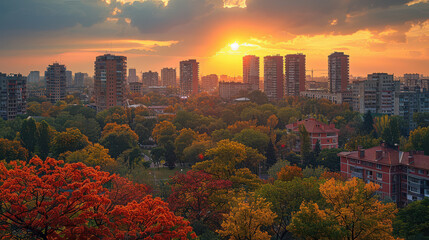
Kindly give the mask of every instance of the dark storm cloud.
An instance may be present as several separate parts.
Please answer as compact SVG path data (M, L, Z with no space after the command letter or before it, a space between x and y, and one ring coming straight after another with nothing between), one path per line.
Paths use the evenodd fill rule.
M104 21L111 11L110 7L105 3L99 0L0 0L0 30L13 31L34 31L57 30L69 27L72 27L78 24L87 27L99 22Z

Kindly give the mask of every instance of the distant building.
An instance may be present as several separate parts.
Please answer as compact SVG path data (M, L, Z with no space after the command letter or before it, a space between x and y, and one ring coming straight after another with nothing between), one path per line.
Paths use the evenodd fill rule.
M242 93L246 93L250 91L251 90L251 86L252 85L238 82L219 82L219 96L223 99L231 100L232 99L239 97Z
M159 86L159 77L158 72L154 72L150 71L148 72L144 72L142 75L142 82L144 86Z
M306 90L305 86L306 78L306 56L303 54L289 54L291 55L286 55L285 60L285 76L286 82L285 87L285 94L288 96L299 96L301 92Z
M217 89L219 84L219 80L217 75L216 74L212 74L210 75L209 75L201 77L201 89L202 91L211 92Z
M309 91L304 91L300 93L300 96L316 99L326 99L336 104L342 104L343 102L343 94L341 93L332 93L322 90L307 90Z
M360 149L357 151L339 153L341 169L341 174L348 178L356 177L362 179L365 183L373 182L380 186L378 193L382 198L391 200L401 206L403 206L411 202L419 200L429 196L429 156L425 156L422 152L403 152L383 145L367 149Z
M395 93L394 108L394 114L402 117L407 124L408 130L412 130L416 128L417 124L413 120L413 114L418 113L429 112L429 89L420 89L416 86L412 91L410 90L399 91Z
M413 90L417 88L421 89L425 89L429 90L429 79L427 79L421 78L419 74L404 74L404 86L409 90Z
M131 93L135 93L142 94L143 90L143 84L140 82L130 82L129 85L129 89Z
M40 72L38 71L31 71L27 78L27 82L30 83L36 83L40 82Z
M349 55L346 55L342 52L335 52L328 56L328 71L330 86L330 92L333 93L343 92L347 90L347 86L349 82Z
M258 90L260 89L259 85L260 77L260 61L259 57L251 55L248 55L243 57L243 83L248 84L249 84L252 91L254 90Z
M59 101L61 101L65 100L66 94L66 67L63 65L58 64L60 63L55 63L53 64L48 66L47 70L45 71L46 85L46 92L48 101L49 101L54 104Z
M79 88L83 88L84 86L85 77L85 73L78 72L76 73L75 74L74 80L75 84L74 83L75 87Z
M22 76L21 74L5 75L7 74L0 73L0 117L6 120L10 119L14 119L17 115L22 114L26 114L26 84L27 78Z
M374 74L369 74L367 80L356 82L354 82L351 86L353 97L352 107L354 111L357 111L363 114L369 111L374 114L377 113L382 114L386 114L390 115L394 114L394 103L395 93L400 91L400 81L394 81L393 75L390 75L386 73L372 73Z
M190 59L192 60L182 61L180 63L180 83L181 95L186 96L197 94L198 94L199 90L199 63L194 59Z
M283 98L284 94L284 86L283 63L283 56L265 56L264 59L264 91L267 96L269 100L278 100Z
M101 56L96 57L95 66L94 89L96 104L97 111L101 111L115 106L125 106L125 92L127 68L127 58L123 56L117 56L109 54L106 54Z
M137 82L139 81L139 78L136 73L136 69L132 68L129 69L128 77L127 79L128 83Z
M162 86L171 87L176 87L177 85L177 78L176 69L174 68L163 68L161 71L161 82Z
M299 133L299 127L303 124L309 134L312 146L312 149L314 149L317 142L319 142L322 149L327 149L338 148L338 136L339 130L335 128L335 124L325 124L313 118L310 118L305 120L299 121L291 124L285 125L287 130L295 133Z
M73 87L73 80L72 71L66 71L66 87L69 88Z

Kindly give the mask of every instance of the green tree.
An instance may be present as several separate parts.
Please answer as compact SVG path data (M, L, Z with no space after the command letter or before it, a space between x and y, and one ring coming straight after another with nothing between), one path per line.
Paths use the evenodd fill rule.
M309 161L310 156L311 152L311 142L309 134L307 130L304 125L300 125L299 128L300 145L301 163L302 164L308 163Z
M245 129L240 132L240 133L236 134L232 141L235 141L258 150L261 153L265 153L269 142L270 141L269 136L265 134L253 129Z
M151 157L154 164L159 167L159 165L163 158L164 159L165 159L165 155L166 151L164 147L156 147L151 149Z
M400 143L401 129L401 125L400 127L401 122L399 117L395 116L391 116L393 117L390 117L386 128L384 128L384 129L381 136L382 136L382 139L390 146L395 146L395 144L399 144Z
M165 147L166 151L165 155L166 165L169 169L174 169L176 165L177 159L177 157L174 150L174 146L171 142L170 144L166 144Z
M410 132L409 140L409 144L410 144L412 149L416 150L423 151L425 155L429 155L429 127L419 127L413 131Z
M259 90L257 90L250 92L247 96L250 100L250 101L255 103L259 105L265 104L269 102L268 99L267 95L263 92Z
M29 119L23 121L21 130L20 131L20 136L24 147L28 149L29 152L34 152L37 141L37 131L36 124L33 118L29 118Z
M81 133L78 129L74 128L69 128L64 132L60 132L55 134L52 141L51 147L54 157L58 157L59 155L68 151L72 152L75 151L80 150L86 147L91 142L89 142L87 137Z
M323 149L319 155L317 159L316 163L318 166L322 166L328 168L330 171L335 172L339 172L340 170L340 159L337 155L341 152L345 150L343 149Z
M393 225L394 229L394 233L398 236L410 240L425 240L429 239L429 198L426 198L420 201L416 201L411 203L404 208L399 211Z
M321 145L319 140L318 139L316 143L313 151L316 158L318 157L322 149L321 150Z
M119 125L115 123L108 123L103 130L101 139L100 140L100 144L109 149L109 153L113 158L117 158L120 154L129 149L131 149L137 146L138 138L136 133L130 129L128 125Z
M268 144L267 150L265 155L266 157L267 166L270 167L276 163L277 161L276 152L274 146L270 138L270 140Z
M417 112L413 114L413 121L420 127L429 127L429 114L428 112L418 113Z
M163 146L165 146L170 143L174 143L175 137L176 139L177 133L176 126L171 123L172 122L166 121L162 121L155 126L152 132L152 136L155 141L156 141L158 145Z
M45 121L44 120L39 124L38 129L38 134L37 143L38 155L39 153L41 159L44 159L48 156L51 145L52 136L53 130L51 130L49 124Z
M197 133L191 129L185 128L183 129L182 129L177 137L174 142L175 149L176 155L182 164L183 164L184 159L183 154L184 149L192 145L193 142L196 138L197 137Z
M374 120L372 116L371 111L368 110L365 114L363 118L362 126L361 127L361 131L365 134L370 134L374 129L373 124L374 126Z

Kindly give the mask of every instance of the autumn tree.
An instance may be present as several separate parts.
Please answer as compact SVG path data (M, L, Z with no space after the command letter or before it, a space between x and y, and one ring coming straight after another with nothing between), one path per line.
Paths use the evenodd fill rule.
M15 160L27 160L29 156L28 150L23 147L19 141L14 141L6 139L0 138L0 160L6 160L7 162Z
M256 130L252 129L244 129L239 133L234 136L233 141L235 141L243 144L249 147L251 147L258 150L262 154L266 152L267 147L270 140L269 136Z
M408 141L410 145L413 150L424 151L425 155L429 155L429 127L418 127L418 128L410 132L409 141Z
M263 228L272 225L277 215L271 210L271 204L264 199L253 194L248 194L246 195L232 198L230 203L231 207L230 213L224 215L225 219L221 225L222 229L217 231L221 236L233 240L247 239L248 240L269 240L271 237L268 232L263 230Z
M348 239L352 240L365 239L393 239L392 235L392 221L397 211L394 203L381 203L375 194L380 186L373 183L366 184L361 180L354 178L349 181L344 182L331 179L320 186L320 191L328 206L323 209L316 203L312 202L303 202L299 211L293 215L291 224L288 226L288 230L294 233L295 236L306 239Z
M300 167L294 166L284 166L278 174L277 179L283 181L290 181L294 179L295 178L302 178L303 176L302 170Z
M167 121L163 121L157 124L156 124L152 132L152 136L153 138L160 146L164 146L168 144L173 144L175 139L177 135L177 131L176 128L171 122Z
M63 162L48 157L45 161L33 157L28 163L15 161L8 164L0 163L0 200L2 204L0 210L0 236L4 239L139 239L143 237L147 239L184 239L196 237L188 222L170 212L165 202L147 195L148 191L147 187L136 185L126 180L84 165L83 163L63 164Z
M87 137L81 133L78 129L74 128L69 128L64 132L60 132L56 133L52 140L51 146L51 150L54 156L58 156L62 153L64 153L68 151L72 152L75 151L85 148L86 146L90 144L90 143Z
M228 190L232 185L231 181L216 179L210 174L199 171L194 171L190 170L185 174L177 174L171 178L170 183L172 192L167 201L168 201L170 208L177 214L193 222L200 222L215 228L218 226L222 219L222 214L226 212L226 206L228 202Z
M81 162L88 166L93 167L99 166L102 170L107 171L111 171L117 169L117 162L110 156L108 152L109 150L105 148L99 144L90 144L83 149L76 151L63 153L63 157L67 163L76 163Z

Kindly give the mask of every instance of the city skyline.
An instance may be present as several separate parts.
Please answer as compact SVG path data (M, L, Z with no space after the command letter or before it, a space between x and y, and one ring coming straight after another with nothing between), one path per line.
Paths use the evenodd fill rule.
M371 4L366 1L352 1L334 0L324 4L314 0L299 2L275 0L206 0L202 1L190 0L150 1L107 1L95 0L70 2L66 1L47 1L27 0L23 3L18 1L4 1L0 3L2 39L0 39L0 64L2 72L27 74L35 70L43 71L46 66L56 61L65 65L70 71L93 73L93 58L106 53L127 56L129 66L143 72L160 70L165 67L179 68L179 61L186 59L197 59L200 63L200 75L212 74L237 76L242 74L242 56L255 55L261 58L270 55L283 55L301 53L307 55L307 69L327 69L327 55L339 50L350 55L350 74L364 76L373 72L386 72L401 76L405 73L417 73L428 75L429 53L429 23L428 18L429 2L425 0L404 0L379 2ZM10 21L13 16L19 16L20 20Z

